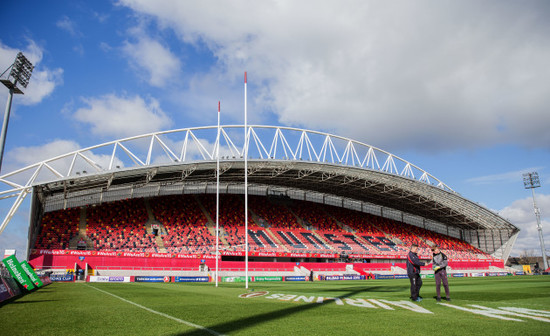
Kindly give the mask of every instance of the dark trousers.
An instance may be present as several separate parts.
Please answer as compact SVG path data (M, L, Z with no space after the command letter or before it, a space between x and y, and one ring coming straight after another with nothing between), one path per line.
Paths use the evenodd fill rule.
M418 298L421 286L422 286L422 280L419 273L413 273L415 274L410 274L408 275L410 280L411 285L410 289L411 297L412 300L416 300Z
M442 283L445 291L445 293L447 298L450 298L448 282L446 269L442 269L435 273L434 278L435 276L436 288L436 293L438 298L440 298L440 289Z

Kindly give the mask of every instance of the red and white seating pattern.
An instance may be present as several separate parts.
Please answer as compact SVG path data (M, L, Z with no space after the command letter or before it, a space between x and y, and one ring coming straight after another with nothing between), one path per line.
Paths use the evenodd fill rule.
M342 208L301 201L288 201L284 204L273 202L265 197L249 196L248 239L250 251L309 253L370 254L393 256L406 253L410 244L419 244L421 256L427 257L431 255L429 243L436 243L451 259L483 259L489 256L466 242L418 227L387 219ZM213 222L216 217L216 195L176 195L148 199L154 219L162 224L161 237L166 251L170 253L213 253L215 245L212 224L208 222L208 215ZM154 235L146 233L146 223L149 218L146 208L146 202L142 199L130 199L87 208L87 234L94 244L94 249L112 251L159 252ZM80 208L48 213L43 216L41 229L35 244L36 248L67 249L70 239L78 234L78 226L80 218ZM242 195L222 194L220 198L220 209L219 220L222 236L227 245L221 246L221 250L244 250L245 239L244 224L244 200Z

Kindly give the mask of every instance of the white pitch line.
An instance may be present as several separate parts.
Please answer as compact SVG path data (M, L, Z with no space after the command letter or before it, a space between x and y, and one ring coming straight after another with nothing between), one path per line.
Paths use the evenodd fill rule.
M85 285L101 292L112 296L125 302L133 305L150 312L164 317L186 325L194 328L203 330L213 335L220 336L224 336L224 334L221 334L215 331L199 325L168 315L164 313L160 312L154 310L133 302L111 293L89 285L87 284Z

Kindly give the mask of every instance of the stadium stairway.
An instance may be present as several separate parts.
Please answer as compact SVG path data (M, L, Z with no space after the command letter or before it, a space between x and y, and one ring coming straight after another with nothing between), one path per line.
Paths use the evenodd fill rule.
M216 237L216 231L215 222L211 217L207 210L201 202L199 198L197 195L193 195L194 198L199 207L206 218L207 219L206 226L212 236ZM227 234L222 225L219 225L219 239L221 243L221 245L226 247L230 245L229 244L225 238Z
M86 218L86 207L81 207L80 210L78 234L70 239L69 244L69 248L73 250L77 250L78 246L78 242L83 238L86 243L86 250L93 250L93 242L86 234L86 227L87 223Z
M164 227L155 217L148 199L144 198L145 205L148 216L148 220L145 225L146 225L146 233L153 234L152 228L152 224L156 224L160 227L159 234L155 237L155 241L157 246L158 252L163 253L167 253L167 250L162 239L161 234L167 234L166 230Z
M344 231L352 233L355 233L355 229L354 231L352 228L345 224L341 222L334 216L330 213L328 212L324 209L322 209L322 211L325 215L326 216L332 218L340 228L343 232Z
M292 208L286 205L283 206L295 217L297 221L302 227L303 228L309 230L308 224L299 216L294 212Z
M281 242L275 234L270 230L270 226L268 222L264 220L250 208L249 209L249 210L251 217L253 221L258 227L262 227L265 229L266 233L270 239L272 239L279 247L283 248L285 252L289 252L289 251L288 247L281 243Z
M326 246L330 249L332 250L335 248L329 244L324 238L319 235L313 227L313 222L310 228L308 224L307 224L305 220L304 220L290 207L286 205L285 206L292 215L296 217L298 223L305 229L310 230L313 235L318 239ZM334 253L334 251L331 251L331 253Z

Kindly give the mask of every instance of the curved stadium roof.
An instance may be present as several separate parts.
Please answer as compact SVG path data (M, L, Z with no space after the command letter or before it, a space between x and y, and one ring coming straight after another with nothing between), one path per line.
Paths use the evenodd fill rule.
M247 157L249 193L261 195L276 195L342 206L407 222L472 241L471 231L498 232L499 240L492 233L492 245L484 248L493 252L505 245L510 250L519 229L499 215L461 196L436 177L415 165L390 153L364 143L336 135L297 128L255 125L247 127L246 142L244 126L240 125L221 126L219 136L217 126L191 128L152 133L113 141L61 155L0 176L0 199L14 198L14 204L0 225L0 234L14 215L22 202L29 193L34 192L34 204L44 211L94 204L128 198L188 193L214 193L216 189L217 152L219 146L221 193L244 193L244 153L248 153ZM469 238L464 236L464 232L470 232Z

